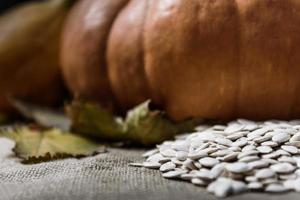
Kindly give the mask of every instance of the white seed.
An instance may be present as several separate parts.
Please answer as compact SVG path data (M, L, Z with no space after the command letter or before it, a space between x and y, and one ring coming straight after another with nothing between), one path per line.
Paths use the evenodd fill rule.
M159 152L159 150L158 149L154 149L149 151L148 151L143 154L142 157L148 157L153 155Z
M187 159L188 155L188 153L184 151L177 151L176 154L176 158L181 161L183 161Z
M224 198L224 197L228 196L231 192L232 194L232 181L230 180L226 181L217 181L217 185L215 186L214 191L215 196Z
M195 162L192 164L194 164L196 168L201 169L202 167L202 166L199 162Z
M227 162L231 161L236 160L239 154L238 152L233 152L227 155L220 159L223 160L221 161Z
M179 141L175 142L172 146L173 149L177 151L183 151L187 152L189 151L190 143L186 141Z
M271 153L273 150L270 146L261 146L257 147L257 149L260 153L265 154Z
M270 129L271 128L265 127L263 128L261 128L254 131L248 134L248 135L246 136L251 138L253 136L261 136L268 132Z
M231 124L233 125L229 125L229 126L225 128L224 132L228 134L231 134L242 130L245 126L246 125L238 124Z
M210 181L214 179L214 178L208 170L208 172L204 171L200 171L195 173L196 177L202 179L203 180Z
M298 133L294 135L290 138L290 142L300 141L300 133Z
M199 163L203 166L211 168L212 167L219 163L219 161L217 159L209 157L204 157L206 158L201 158L199 161Z
M275 176L275 172L272 170L268 168L266 168L264 169L258 170L255 174L255 175L258 179L262 179L271 178Z
M257 129L259 127L255 124L249 124L245 125L245 127L243 129L243 130L248 131L253 131Z
M209 144L207 143L202 144L204 143L203 142L202 140L192 140L190 144L190 147L196 149L200 147L202 146L200 145L208 145L207 146L208 148ZM206 148L205 146L204 148Z
M190 159L186 159L183 163L182 165L187 168L191 170L198 168L196 167L194 161Z
M166 172L174 170L176 166L175 164L171 162L168 162L160 166L160 171L162 172Z
M270 164L277 164L278 162L279 161L269 158L264 158L261 160L268 162Z
M280 181L276 178L268 178L266 179L262 179L261 181L263 185L276 184L280 183L278 182Z
M240 147L229 147L228 149L232 151L238 152L242 150L241 149Z
M211 148L207 148L201 151L207 152L205 153L209 154L213 153L219 150L218 148L214 147L209 147Z
M253 141L257 143L262 143L271 139L273 137L270 135L264 135L266 136L259 137L254 139Z
M228 126L220 125L215 125L212 127L215 131L216 130L224 131L227 127Z
M231 163L226 165L225 167L227 171L234 173L244 173L250 171L248 170L252 170L251 169L248 164L241 162L237 162L235 163Z
M225 150L219 150L209 155L212 157L222 157L227 155L231 153L232 153L232 151L228 149L223 149Z
M156 162L143 162L143 166L150 169L159 169L161 165L160 163Z
M224 172L225 168L223 163L219 164L218 164L213 167L210 172L211 175L214 179L218 177Z
M169 171L167 172L162 174L163 177L166 178L170 178L170 179L174 178L178 178L183 174L186 172L182 171Z
M263 189L263 184L259 182L251 182L247 185L248 189L253 190L259 190Z
M234 133L225 137L228 138L226 139L233 140L233 141L239 139L244 136L244 132L236 132L238 133Z
M279 162L285 162L290 163L296 165L297 163L297 162L294 158L286 156L282 156L277 159Z
M289 163L279 163L277 164L271 165L270 168L274 171L278 173L290 173L294 171L297 168Z
M194 160L208 156L208 153L202 150L199 151L191 152L188 153L188 158L190 158Z
M278 149L276 152L278 155L283 156L289 156L292 155L288 152L282 149Z
M234 194L237 194L247 191L247 189L248 189L246 184L244 182L238 181L232 181L232 189Z
M209 193L214 193L215 188L217 187L218 183L219 182L216 181L212 182L208 185L207 190Z
M300 148L300 141L292 141L288 143L290 144L288 145L296 146L294 147Z
M247 145L243 147L242 152L247 151L255 150L256 148L256 146L252 145Z
M266 167L270 166L269 165L269 163L267 161L263 160L259 160L255 161L248 163L249 165L252 169L258 169Z
M216 138L215 142L222 145L227 146L231 146L232 142L231 140L224 138Z
M161 155L165 157L175 157L176 155L176 151L172 149L167 149L160 151Z
M182 166L183 165L183 161L179 160L178 159L174 157L175 158L171 158L171 162L172 162L178 166Z
M204 186L208 185L208 182L203 180L199 178L192 178L191 181L192 184L199 186Z
M237 141L232 143L231 146L236 147L242 147L246 145L247 145L248 141L246 140L239 140Z
M300 125L299 120L292 120L288 122L290 123L289 124L293 125L293 128L296 129L300 129Z
M284 187L283 185L279 184L271 184L267 186L265 190L266 192L275 193L281 193L289 191L289 189Z
M282 132L284 133L279 133L275 135L272 137L272 141L279 143L283 143L289 140L290 138L289 134Z
M295 184L296 184L295 180L287 180L283 182L283 186L286 188L290 189L294 189L295 188Z
M242 152L238 155L238 159L240 159L244 157L256 155L260 154L259 153L259 151L255 150L250 150L248 151L244 151Z
M254 125L252 124L256 125L254 121L249 120L241 118L240 118L236 120L238 123L246 125L249 124Z
M300 176L300 169L298 169L294 172L299 178Z
M147 162L159 162L159 163L163 160L164 161L167 159L160 154L158 153L156 154L155 154L151 156L146 159ZM167 158L168 162L170 159L171 158Z
M257 177L253 176L246 176L245 179L245 181L250 182L254 182L258 181Z
M279 179L284 180L292 180L297 178L297 175L293 173L291 174L281 174L279 175Z
M300 192L300 178L299 178L295 180L295 183L294 188L296 192Z
M260 144L264 146L277 147L278 145L278 143L271 141L267 141Z
M278 153L276 152L278 151L271 153L270 154L266 154L262 155L262 158L271 159L277 158L281 155Z
M299 152L297 147L285 145L281 146L282 149L292 154L297 154Z
M202 150L207 148L208 146L209 148L209 143L205 143L201 145L200 144L199 148L196 149L198 150Z
M239 158L239 162L246 162L246 163L255 161L260 159L260 157L256 156L247 156L245 157L244 157L240 159Z

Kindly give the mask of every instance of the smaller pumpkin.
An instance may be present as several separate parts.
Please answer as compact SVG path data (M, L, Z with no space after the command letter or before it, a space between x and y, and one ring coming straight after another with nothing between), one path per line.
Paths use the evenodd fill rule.
M49 0L41 2L32 2L23 4L4 13L0 17L0 108L0 112L6 113L10 113L14 110L6 98L11 96L21 98L33 102L51 105L61 101L62 93L63 89L59 64L59 43L61 30L66 14L70 7L70 0Z

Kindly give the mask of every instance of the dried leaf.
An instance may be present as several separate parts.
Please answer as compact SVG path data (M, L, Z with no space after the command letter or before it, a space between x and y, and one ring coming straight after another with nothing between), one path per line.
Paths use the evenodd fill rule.
M151 101L146 101L128 112L124 125L125 131L132 141L146 146L156 144L161 142L173 138L177 134L188 131L192 131L195 126L199 124L201 120L193 119L195 120L189 120L177 123L173 122L166 116L164 112L157 110L152 111L149 107Z
M36 163L70 157L80 158L81 157L93 155L100 152L104 150L102 146L102 150L99 145L87 139L71 133L63 132L58 129L42 130L32 129L27 127L23 127L8 131L1 131L0 136L8 137L16 142L14 149L15 154L22 159L23 163Z
M150 101L141 104L129 111L125 119L115 118L113 115L106 111L96 104L80 102L76 101L76 102L67 107L67 112L71 119L72 123L72 128L75 132L101 140L120 141L130 141L137 144L144 145L153 145L172 138L179 133L193 130L196 125L200 123L200 120L189 120L179 123L175 123L168 119L164 112L157 110L152 111L149 107Z
M121 119L116 118L109 112L105 110L97 104L91 103L86 103L79 101L74 101L70 105L66 107L66 111L72 122L72 130L86 136L91 137L97 139L111 141L118 141L124 139L123 126Z

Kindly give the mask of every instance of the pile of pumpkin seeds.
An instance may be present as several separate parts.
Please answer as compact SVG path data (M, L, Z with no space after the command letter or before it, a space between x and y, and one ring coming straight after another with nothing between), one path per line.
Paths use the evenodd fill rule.
M300 120L286 121L281 121L273 120L262 122L256 122L243 119L239 119L224 125L220 125L208 126L202 125L196 128L195 132L178 136L175 141L166 141L159 145L153 150L147 152L143 155L147 160L143 163L131 163L131 166L137 166L160 170L163 177L170 179L179 179L188 181L197 186L206 187L208 191L219 197L223 197L248 191L256 191L274 193L292 191L300 192Z

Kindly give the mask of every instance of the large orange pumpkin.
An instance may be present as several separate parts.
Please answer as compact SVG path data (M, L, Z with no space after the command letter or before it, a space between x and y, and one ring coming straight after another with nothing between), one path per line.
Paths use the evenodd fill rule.
M73 9L68 19L63 36L62 45L62 64L65 78L71 91L75 94L88 98L95 98L105 104L115 100L124 110L148 98L163 106L172 118L178 120L190 117L199 117L219 119L229 119L239 117L255 119L278 118L291 118L300 117L300 0L100 0L81 0Z

